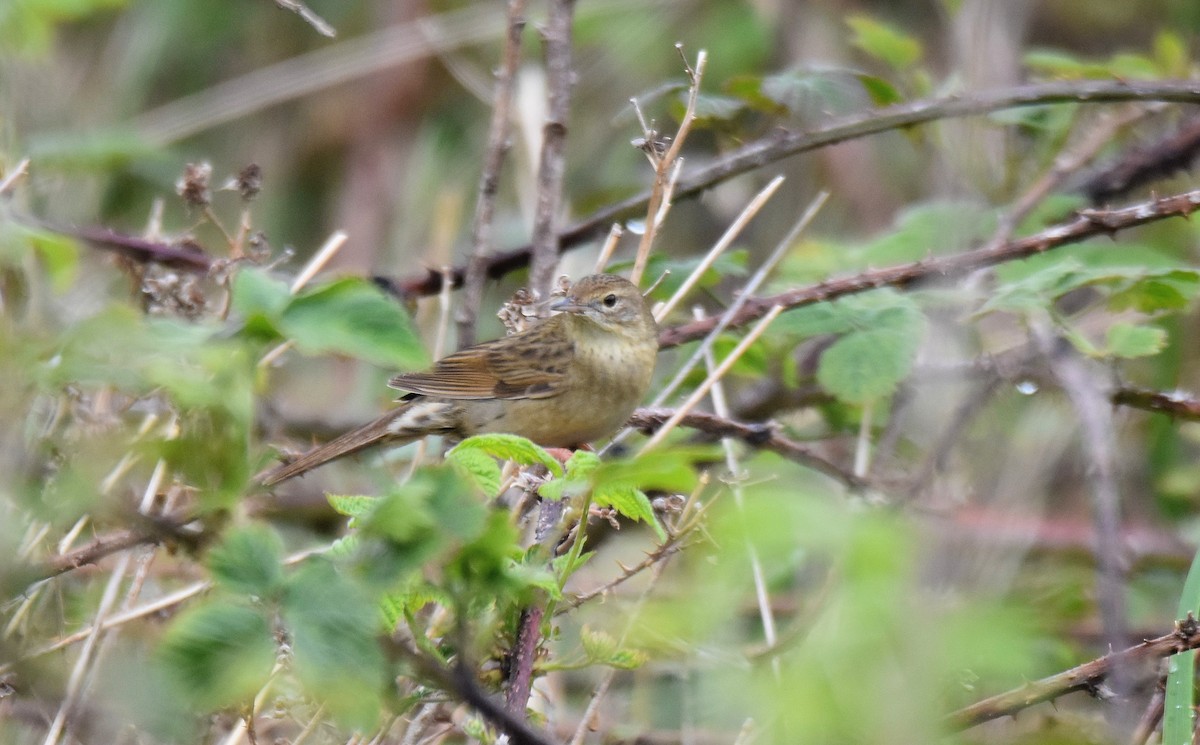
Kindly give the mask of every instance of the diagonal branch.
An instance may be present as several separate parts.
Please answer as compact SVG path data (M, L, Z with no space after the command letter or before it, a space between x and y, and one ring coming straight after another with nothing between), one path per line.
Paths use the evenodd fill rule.
M780 129L768 136L748 144L702 168L680 177L673 196L676 200L694 196L736 176L792 156L849 140L944 119L987 114L1005 109L1061 103L1114 103L1128 101L1163 101L1181 103L1200 103L1200 80L1137 82L1095 80L1091 81L1055 81L986 91L971 95L958 94L915 101L837 118L816 129L796 131ZM603 208L558 233L559 250L575 247L608 230L611 224L644 213L651 195L649 190ZM441 288L441 272L429 270L421 274L386 282L392 291L405 296L435 295ZM528 244L491 256L485 273L495 279L529 264L532 246ZM456 285L462 282L464 270L460 266L453 270Z
M792 290L774 296L754 298L746 302L729 322L730 327L746 325L764 316L775 306L792 309L886 286L904 286L928 279L942 279L959 276L974 270L1031 256L1100 236L1110 236L1122 230L1176 216L1186 216L1200 208L1200 189L1113 210L1082 210L1069 222L996 246L879 269ZM664 329L660 335L660 346L664 348L678 345L701 338L722 320L722 316L711 316L696 321Z
M1096 691L1115 668L1130 669L1139 664L1172 656L1181 652L1200 647L1200 624L1191 618L1178 622L1174 632L1099 658L1046 678L1026 684L1021 687L983 700L949 714L943 721L949 730L958 731L970 728L991 720L1012 715L1036 704L1054 700L1066 694L1077 691Z

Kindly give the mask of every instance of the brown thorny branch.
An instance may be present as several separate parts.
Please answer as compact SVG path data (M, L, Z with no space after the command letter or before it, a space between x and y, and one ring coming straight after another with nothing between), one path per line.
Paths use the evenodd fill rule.
M547 118L544 124L537 176L537 199L531 244L532 254L529 286L537 298L548 299L558 264L560 251L558 225L565 173L565 149L572 77L572 28L575 0L551 0L543 33L547 89ZM519 617L516 640L509 654L510 666L506 677L505 708L518 718L524 718L532 688L534 663L541 640L541 624L545 611L545 598L538 597L522 610ZM561 505L553 500L543 500L539 507L539 524L559 521Z
M1200 625L1190 618L1179 622L1174 632L1104 656L1062 672L980 701L951 713L944 720L945 725L952 731L964 730L1001 717L1014 715L1021 710L1043 702L1052 701L1066 694L1077 691L1098 692L1100 687L1116 669L1130 670L1140 663L1146 663L1200 647Z
M1004 109L1060 103L1113 103L1129 101L1156 101L1182 103L1200 103L1200 80L1152 82L1100 81L1060 81L998 89L969 95L958 95L930 98L836 118L818 128L801 131L779 129L679 178L672 197L676 200L693 197L729 179L783 159L850 140L944 119L986 114ZM559 249L577 247L608 230L613 223L644 213L652 193L647 191L607 206L561 231L558 236ZM407 297L437 294L442 285L441 270L431 268L420 274L395 280L380 279L394 293ZM528 244L491 256L486 267L486 277L497 278L529 264L532 246ZM461 284L465 271L462 266L452 268L455 285Z

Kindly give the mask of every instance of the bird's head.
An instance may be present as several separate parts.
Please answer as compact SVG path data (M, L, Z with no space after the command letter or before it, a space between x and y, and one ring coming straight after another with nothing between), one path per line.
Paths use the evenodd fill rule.
M657 336L657 328L652 315L638 288L626 279L610 274L597 274L582 278L572 286L566 297L549 306L551 310L568 313L585 320L598 327L612 332L638 337Z

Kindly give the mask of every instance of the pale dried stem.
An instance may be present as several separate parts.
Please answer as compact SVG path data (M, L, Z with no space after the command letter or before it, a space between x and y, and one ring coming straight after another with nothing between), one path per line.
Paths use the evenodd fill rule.
M731 246L748 224L758 213L784 182L784 176L776 176L750 201L738 216L729 226L692 272L688 276L671 298L655 311L655 320L661 323L696 284L719 257L723 253Z
M684 142L694 121L697 101L707 57L706 50L699 50L695 68L688 67L689 81L689 93L685 111L670 147L661 158L655 157L653 149L657 140L656 133L649 128L635 100L634 105L649 148L648 154L655 165L655 177L647 207L645 229L641 237L630 279L633 284L640 285L654 240L659 226L665 218L665 210L670 205L668 188L672 193L678 174L676 162ZM675 178L669 176L675 170Z
M300 291L308 282L312 280L346 243L348 236L344 231L338 230L330 235L330 236L318 251L298 274L292 284L289 291L294 295Z
M23 158L0 182L0 195L6 194L13 189L16 183L22 178L28 175L28 168L31 161L27 158Z
M337 31L320 16L299 0L274 0L275 4L298 15L304 21L320 34L327 37L332 38L337 36Z
M155 615L175 607L211 589L214 584L210 581L197 582L147 604L122 612L115 613L72 634L65 636L46 646L36 650L20 658L17 662L22 662L50 654L85 640L97 630L108 630L136 620ZM289 556L283 563L288 566L293 565L313 555L321 553L323 550L306 550ZM0 664L0 674L9 672L15 663Z
M811 223L829 197L829 192L823 190L809 205L802 215L740 291L735 301L671 380L656 396L651 406L661 406L677 390L719 337L729 326L731 321L754 294L781 260L794 245L799 236ZM605 449L624 440L632 430L628 427L617 434Z
M776 624L761 560L758 551L746 526L745 513L745 497L741 482L744 475L731 438L723 437L721 441L730 475L729 486L734 497L735 507L743 529L743 537L747 552L765 643L773 647L777 640ZM711 398L714 411L719 417L730 418L730 410L720 381L712 385ZM705 360L710 376L714 373L715 363L711 349L705 353ZM781 676L778 658L772 660L772 671L777 679Z
M622 236L624 231L619 223L614 223L611 227L595 264L594 272L599 273L604 272Z
M649 439L639 453L645 453L664 441L667 437L691 409L695 407L717 381L726 374L731 367L766 330L770 323L783 312L784 306L777 305L767 312L724 360L678 408L673 416Z

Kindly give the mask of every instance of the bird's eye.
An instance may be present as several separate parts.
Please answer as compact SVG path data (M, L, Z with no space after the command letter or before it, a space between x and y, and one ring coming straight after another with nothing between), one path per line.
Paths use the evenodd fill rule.
M615 306L617 302L617 298L615 294L608 294L602 301L605 306L611 308Z

